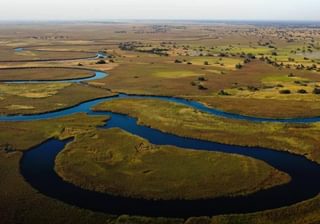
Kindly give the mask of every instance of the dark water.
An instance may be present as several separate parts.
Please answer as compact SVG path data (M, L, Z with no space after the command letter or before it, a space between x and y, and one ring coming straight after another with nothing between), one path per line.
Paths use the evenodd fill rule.
M320 121L320 117L309 118L277 119L269 119L252 117L230 113L206 107L200 103L178 98L151 96L132 96L121 94L117 96L94 100L80 104L74 107L48 113L35 115L5 116L0 116L0 121L28 121L57 118L76 113L83 112L93 115L109 115L112 119L102 128L110 128L117 127L144 138L156 145L171 145L188 149L192 149L232 153L250 157L264 161L275 168L289 174L292 179L290 183L254 193L246 196L226 197L204 200L179 200L157 201L117 197L106 194L85 190L64 181L54 172L54 162L57 155L69 141L61 141L52 139L29 151L25 152L21 161L21 173L30 184L41 193L48 196L79 207L114 214L124 214L150 216L183 217L252 212L281 207L291 205L316 196L320 191L320 166L302 156L293 155L289 153L260 148L235 146L181 137L164 133L154 129L137 125L136 120L127 116L106 112L92 112L90 108L99 103L118 98L153 98L183 104L216 116L258 122L271 122L306 123Z

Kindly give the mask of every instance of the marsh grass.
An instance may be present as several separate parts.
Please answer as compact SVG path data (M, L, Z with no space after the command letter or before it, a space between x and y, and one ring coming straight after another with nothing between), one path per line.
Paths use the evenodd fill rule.
M204 113L189 107L174 103L151 99L119 99L103 103L93 108L96 110L104 110L126 114L138 118L139 124L146 125L166 132L184 136L230 144L250 146L258 146L280 150L288 151L304 155L313 160L320 162L320 155L317 149L318 144L317 137L320 133L320 124L318 123L303 125L272 123L256 123L244 121L221 118Z
M136 198L159 199L187 199L212 198L222 196L232 196L250 193L277 185L283 184L289 181L289 176L276 170L263 162L254 159L241 156L221 153L189 150L168 146L157 147L138 137L127 133L119 129L112 129L108 130L99 130L95 134L83 135L67 147L63 152L58 155L56 162L56 170L65 180L85 188L97 191Z

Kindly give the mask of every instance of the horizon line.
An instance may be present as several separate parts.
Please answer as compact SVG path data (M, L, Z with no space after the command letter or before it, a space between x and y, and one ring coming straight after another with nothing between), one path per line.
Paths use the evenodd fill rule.
M319 22L320 24L320 20L302 19L189 19L185 18L179 19L163 19L159 18L153 19L144 18L132 19L82 19L1 19L0 17L0 22L107 22L124 21L128 22L133 21L176 21L184 21L188 22L192 21L201 22L207 22L205 21L212 22Z

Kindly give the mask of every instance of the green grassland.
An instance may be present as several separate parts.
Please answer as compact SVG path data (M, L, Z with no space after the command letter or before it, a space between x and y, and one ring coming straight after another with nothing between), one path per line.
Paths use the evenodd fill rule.
M312 94L313 88L318 85L320 78L318 74L310 71L287 69L279 69L256 59L249 63L244 65L243 69L234 69L234 64L242 59L234 58L223 58L223 66L215 64L215 61L220 59L215 57L189 57L181 56L177 58L183 63L179 64L173 63L177 57L170 56L168 57L163 57L140 53L135 56L135 52L129 52L131 56L121 57L117 57L116 61L118 65L109 71L110 77L100 81L104 87L115 91L136 94L144 94L178 96L198 100L211 106L228 111L233 112L262 117L278 117L282 118L289 117L303 117L318 116L320 112L317 95ZM292 90L292 94L285 95L278 92L282 89L288 89ZM218 95L221 90L227 91L231 96L220 96ZM259 89L256 91L237 91L237 88L246 90L251 87ZM298 94L297 91L302 89L306 90L309 94ZM275 101L275 107L269 107L270 98ZM235 103L229 104L223 102L237 102L237 100L244 103ZM203 77L205 81L199 81L199 77ZM277 88L277 85L283 85L283 88ZM288 77L292 72L295 77ZM204 61L208 61L208 65L204 65ZM127 52L118 52L121 55ZM275 87L270 89L270 84ZM302 110L302 105L306 110ZM307 87L303 86L306 82Z
M94 71L76 69L68 68L46 68L37 67L33 68L26 68L4 69L0 69L0 81L5 80L53 80L72 79L90 77L94 75Z
M155 146L140 138L129 134L119 129L112 129L108 130L101 130L89 135L83 135L70 145L56 159L56 170L65 180L88 189L136 198L159 199L188 199L211 198L221 196L231 196L249 193L262 189L285 183L290 179L287 175L279 172L262 162L241 156L210 152L185 150L169 146Z
M69 52L63 51L59 52L59 51L54 52L40 51L28 51L28 50L20 52L16 52L11 48L1 48L0 53L0 61L13 61L11 62L18 61L47 60L58 59L62 59L83 58L88 58L93 57L96 55L95 54L83 52Z
M83 114L79 114L58 119L30 122L0 122L0 176L1 180L0 185L1 190L0 193L0 218L2 223L72 223L109 223L113 224L120 223L183 223L183 220L175 219L153 218L118 216L120 217L90 211L74 207L49 198L40 194L25 182L19 171L19 162L22 156L22 152L52 137L63 139L83 134L95 132L97 126L103 124L107 117L89 117ZM39 213L44 214L46 215L39 215Z
M76 84L62 83L44 84L0 84L0 114L28 114L41 113L49 111L57 110L75 105L81 102L96 98L114 95L106 90L89 86Z
M77 140L82 139L81 135L89 139L96 138L97 134L101 136L97 142L105 145L105 135L115 137L124 137L137 140L140 144L143 140L127 134L120 130L96 131L95 127L102 124L106 117L89 117L83 114L79 114L58 119L30 122L2 122L0 125L0 138L1 146L7 148L10 146L10 152L0 151L0 166L1 186L0 199L3 203L0 204L1 211L0 216L2 221L6 223L41 223L45 222L56 223L86 223L90 222L99 223L182 223L185 221L178 219L152 218L121 216L117 217L88 211L76 208L48 198L38 193L27 184L23 180L19 173L19 160L21 157L21 152L49 138L55 137L62 138L68 138L75 135ZM273 171L267 166L258 161L252 160L242 157L214 153L213 155L209 156L212 160L228 157L232 158L233 163L243 164L248 161L251 168L267 169L265 171ZM172 148L167 148L146 157L157 157L153 159L155 162L162 153L167 153L171 156L181 156L185 151L179 150ZM70 145L68 147L63 154L71 150L75 150L82 153L89 153L85 146L88 142L77 142L74 144L81 144L81 148L72 148L76 145ZM105 159L105 153L97 153L95 159ZM189 151L190 156L198 156L203 157L202 153ZM42 207L41 212L45 212L46 216L39 216L39 208ZM190 219L186 223L194 223L194 219ZM130 153L130 147L125 151ZM79 163L82 158L78 158ZM90 160L85 162L90 164ZM72 159L71 162L77 162ZM95 163L100 160L94 160ZM250 170L251 174L255 173ZM259 164L259 167L254 166Z
M217 96L217 94L214 96L202 96L188 97L188 99L196 100L203 103L208 106L230 112L240 114L259 117L287 118L302 117L312 117L319 116L320 112L320 104L311 101L291 99L289 100L282 100L277 97L279 99L251 98L245 98L225 96ZM280 95L279 92L276 92L277 95Z
M319 95L313 93L314 89L319 87L320 82L314 82L299 77L277 76L270 76L262 80L264 81L264 86L253 90L252 88L245 86L240 87L235 87L228 89L223 90L230 96L238 98L247 99L255 98L258 99L265 99L286 100L290 101L291 100L309 102L313 102L315 106L320 99ZM289 90L290 92L284 95L280 92L284 90ZM298 91L304 90L305 91L302 93Z
M244 121L227 119L217 117L201 112L189 107L174 103L159 100L143 99L120 99L103 103L93 108L96 110L104 110L126 114L138 118L139 124L146 125L167 132L184 136L230 144L253 146L258 146L289 151L299 154L304 155L313 160L320 162L320 154L317 148L318 142L318 136L320 132L320 124L316 123L306 125L300 124L255 123Z
M111 88L115 91L123 92L147 94L170 95L210 95L213 91L217 91L223 88L232 87L234 82L253 84L257 84L261 83L260 79L271 72L276 70L271 67L258 62L254 62L238 74L236 71L228 71L225 76L220 72L226 72L226 68L217 68L213 66L197 65L189 65L185 63L178 64L174 63L175 59L174 57L146 57L133 58L122 58L117 61L119 65L109 71L110 75L107 79L101 80L100 82L104 83L107 88ZM191 85L193 81L197 81L200 76L204 77L208 80L202 83L207 87L206 91L197 89L199 87ZM260 66L259 70L256 68Z

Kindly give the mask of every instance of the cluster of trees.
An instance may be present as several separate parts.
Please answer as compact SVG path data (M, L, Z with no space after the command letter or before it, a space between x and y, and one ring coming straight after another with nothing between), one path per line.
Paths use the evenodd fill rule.
M140 42L136 42L135 41L131 42L123 42L119 44L119 48L122 50L130 51L134 51L137 47L141 47L145 46Z
M156 54L162 56L169 56L169 54L167 52L171 49L165 48L160 48L156 47L152 48L152 45L146 45L140 42L136 42L135 41L131 42L124 42L119 44L119 48L122 50L129 51L134 51L138 52Z
M284 90L280 90L279 93L282 94L291 94L291 90L287 89L282 89ZM297 89L297 93L302 94L306 94L308 93L307 90L303 89L299 89L298 91ZM314 94L319 95L320 93L320 88L317 88L317 87L311 92Z

